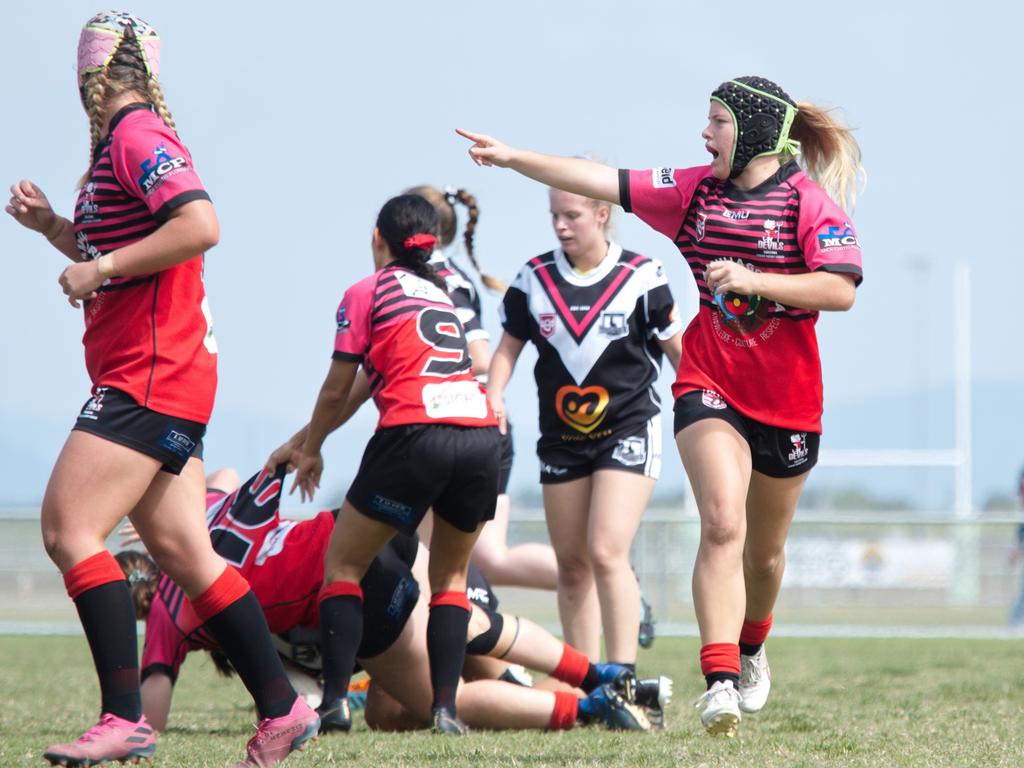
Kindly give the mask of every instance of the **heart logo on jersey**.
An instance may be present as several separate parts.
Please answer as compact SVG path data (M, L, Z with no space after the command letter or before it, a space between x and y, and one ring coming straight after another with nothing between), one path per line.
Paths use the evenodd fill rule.
M555 402L556 413L564 422L578 431L587 434L593 431L603 420L609 400L609 393L604 387L596 386L581 388L571 385L567 385L560 388L556 393Z

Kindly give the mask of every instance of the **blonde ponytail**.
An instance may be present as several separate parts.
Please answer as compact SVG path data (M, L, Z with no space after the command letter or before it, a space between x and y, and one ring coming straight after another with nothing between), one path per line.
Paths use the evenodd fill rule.
M802 159L801 163L810 177L816 181L837 204L847 212L851 211L856 201L857 193L866 180L866 173L861 163L862 157L859 145L850 130L833 117L831 111L810 103L798 102L798 110L789 135L800 143Z

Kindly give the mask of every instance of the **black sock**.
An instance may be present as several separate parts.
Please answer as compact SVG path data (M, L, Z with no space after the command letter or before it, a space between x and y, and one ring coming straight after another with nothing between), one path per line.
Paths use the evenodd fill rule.
M341 595L327 598L320 602L321 649L323 660L324 686L323 703L327 705L339 698L347 696L349 684L363 632L363 601L354 595Z
M709 690L715 682L728 680L732 682L734 688L738 690L739 688L739 675L731 672L719 671L705 675L706 685Z
M760 650L764 643L753 645L739 642L740 654L747 656L753 656Z
M90 646L101 689L101 712L112 714L135 723L142 717L137 646L136 617L126 580L107 583L82 592L74 601L86 636Z
M466 638L470 615L468 611L460 606L443 604L430 607L427 629L427 642L434 706L444 706L453 716L457 713L455 703L458 683L465 656Z
M230 661L253 698L261 718L273 718L288 715L295 701L296 695L285 673L280 659L271 639L264 614L252 590L206 621L204 626L213 636Z
M596 666L592 663L590 663L586 673L580 685L581 690L588 694L597 688L601 683Z

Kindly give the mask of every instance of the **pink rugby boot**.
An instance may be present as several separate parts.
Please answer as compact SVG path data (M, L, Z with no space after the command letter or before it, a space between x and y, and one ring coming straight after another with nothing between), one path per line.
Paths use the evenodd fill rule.
M144 716L137 722L132 722L105 712L97 724L90 728L75 742L53 745L42 754L52 765L75 766L93 766L112 761L128 761L137 762L141 759L149 759L154 755L156 746L154 732Z
M303 750L310 740L316 741L321 721L315 711L308 706L303 697L298 696L288 715L276 718L265 718L258 723L256 735L248 742L246 759L236 764L235 768L268 768L279 763L293 750Z

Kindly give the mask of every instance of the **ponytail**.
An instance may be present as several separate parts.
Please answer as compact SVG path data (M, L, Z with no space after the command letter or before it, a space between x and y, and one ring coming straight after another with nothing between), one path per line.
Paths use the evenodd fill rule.
M137 550L124 550L115 554L115 559L125 576L137 619L144 620L148 618L161 575L161 571L153 560L146 554Z
M396 262L444 291L446 286L429 263L438 234L439 227L437 214L433 206L419 194L403 194L389 200L382 208L378 216L376 226Z
M861 150L851 131L834 118L830 111L807 102L799 102L797 112L790 131L790 136L800 142L802 163L809 176L814 179L839 206L848 212L853 208L858 191L866 179L866 173L861 163Z
M509 288L506 283L495 277L483 272L476 258L474 250L474 237L476 225L479 217L479 211L475 197L462 188L454 191L446 191L446 198L450 206L457 201L467 208L467 219L464 231L464 242L467 254L473 266L476 270L485 286L492 291L503 293Z

